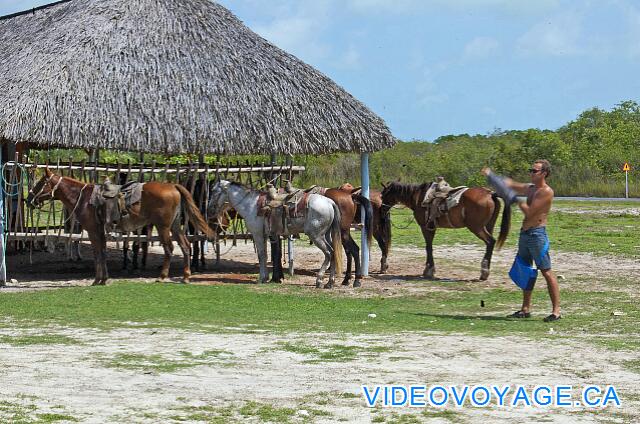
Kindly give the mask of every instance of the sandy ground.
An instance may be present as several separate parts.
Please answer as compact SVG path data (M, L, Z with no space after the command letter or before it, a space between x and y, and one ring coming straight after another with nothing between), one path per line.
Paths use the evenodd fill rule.
M515 337L478 337L421 333L361 336L296 334L280 335L237 329L232 332L203 333L163 329L121 329L107 332L51 327L43 332L71 337L79 344L18 346L0 342L0 422L7 411L2 402L43 413L67 414L83 422L198 422L194 411L208 411L210 417L222 414L243 421L260 419L246 411L247 401L293 409L292 422L377 422L396 413L415 415L420 421L433 422L523 421L568 422L598 422L605 417L619 423L640 419L639 376L620 364L630 356L598 348L587 342L571 341L550 345ZM439 415L432 407L426 416L417 408L366 408L360 389L361 384L446 384L548 385L569 384L576 390L588 384L614 384L623 400L623 408L601 411L576 408L449 408L451 416ZM61 251L58 262L51 260L52 255L34 253L34 265L30 267L27 256L13 256L8 267L16 281L0 292L35 290L91 284L92 261L66 262ZM364 281L365 289L335 288L346 296L397 295L426 288L405 282L419 279L424 264L424 251L414 248L393 248L388 275L374 274ZM640 264L630 259L555 252L553 256L562 284L588 284L601 277L640 278ZM193 284L254 282L258 264L251 244L241 243L227 253L216 271L194 274ZM482 253L478 246L437 247L436 252L437 276L445 280L476 280ZM295 258L301 266L293 283L314 288L314 270L320 265L316 248L298 245ZM115 278L155 279L160 258L158 247L153 247L148 271L138 273L116 270L121 267L120 251L110 250L110 267ZM515 253L507 250L495 254L491 279L476 284L488 287L512 286L505 273ZM316 353L294 353L287 346L311 346L320 351L331 351L333 345L351 346L356 353L353 360L320 361ZM22 336L43 331L10 324L0 331L0 337ZM180 276L180 255L173 258L172 276ZM185 364L177 369L162 370L155 364ZM372 270L378 269L379 257L377 249L372 253ZM85 258L91 257L84 247Z
M7 284L3 291L29 290L90 285L93 280L94 269L91 250L86 243L81 248L83 261L70 261L65 259L67 254L63 248L53 254L35 251L30 254L8 256L8 276L15 280ZM484 248L478 245L435 246L436 278L446 281L474 281L485 287L512 286L507 274L515 255L515 250L507 248L494 252L492 263L492 274L488 281L482 282L478 281ZM600 279L621 277L640 280L640 261L611 255L607 256L572 252L551 251L553 266L562 284L585 285L591 290L603 289L598 283ZM249 283L257 281L258 261L251 242L238 241L236 246L222 245L222 255L220 263L216 266L212 250L207 253L206 271L194 272L192 284L226 283ZM365 289L377 290L398 288L402 290L402 281L421 280L426 255L423 248L393 246L389 259L389 272L384 275L379 274L380 252L376 245L371 253L371 274L365 281ZM143 270L122 270L122 253L113 242L108 252L108 264L110 276L115 279L139 279L143 281L153 281L159 276L163 250L157 245L151 246L147 268ZM315 282L315 274L321 263L320 250L298 240L295 247L294 260L297 278L289 283L313 286ZM173 255L170 275L174 281L179 281L182 274L182 255L176 246ZM336 288L351 292L351 288ZM410 290L422 290L412 286ZM340 278L336 284L340 286Z
M638 375L617 365L625 356L573 343L550 346L531 341L506 337L488 338L420 333L402 334L391 336L361 336L345 338L335 335L210 334L168 330L132 329L104 332L50 328L46 333L65 335L81 341L82 345L58 345L15 347L3 344L0 355L2 387L0 391L5 401L26 402L37 406L39 413L65 413L83 422L167 422L176 417L189 421L189 412L199 408L230 407L237 417L247 401L294 409L293 422L308 419L305 412L318 410L331 415L313 417L316 422L371 422L375 416L389 416L395 413L421 414L422 409L408 408L392 411L388 408L366 409L360 389L361 384L486 385L574 385L576 398L581 387L599 382L614 383L624 405L614 412L633 414L638 413L637 390ZM463 409L448 408L457 418L467 422L496 421L596 422L602 411L579 408L476 408L466 405ZM312 355L290 352L282 348L284 342L314 346L321 348L336 344L363 347L355 359L350 361L319 361ZM113 361L124 354L182 363L188 367L166 372L136 362L133 369L113 365ZM190 359L213 349L225 354L194 364ZM389 350L381 352L366 351L372 346ZM637 401L631 402L624 397L633 395Z

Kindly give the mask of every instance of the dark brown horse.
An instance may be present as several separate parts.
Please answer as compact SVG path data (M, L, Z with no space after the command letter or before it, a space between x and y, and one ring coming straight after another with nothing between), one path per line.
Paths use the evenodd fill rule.
M44 175L30 191L26 201L31 208L41 206L46 200L53 199L60 200L68 210L75 214L83 229L87 231L94 251L96 267L96 275L93 285L105 285L108 278L106 258L106 229L117 225L119 229L131 232L149 225L156 226L164 251L164 259L160 279L164 280L168 277L170 260L173 249L172 236L179 244L184 256L184 281L188 282L190 275L190 245L180 225L180 215L183 210L202 232L211 238L215 236L201 215L188 190L177 184L153 182L145 183L140 201L132 205L127 216L118 222L100 222L96 209L89 201L95 186L67 177L57 176L47 168ZM114 216L108 210L103 216Z
M510 226L511 210L509 205L504 211L498 241L493 237L492 233L500 211L498 196L485 188L475 187L464 192L458 205L452 208L436 221L436 228L467 228L485 243L486 249L481 265L481 280L485 280L489 277L492 254L495 246L500 248L507 238ZM431 183L418 184L405 184L397 182L393 182L383 188L382 197L384 204L392 206L399 203L403 204L413 210L413 215L420 227L426 243L426 250L427 258L423 276L430 279L434 278L435 272L435 266L433 256L433 241L435 234L435 228L427 228L427 208L422 206L423 199Z
M373 236L376 240L381 251L380 270L380 274L385 274L388 269L388 265L387 261L391 244L391 222L389 213L390 207L386 205L382 202L382 195L380 191L371 189L369 195L369 199L372 209L372 224L371 231ZM346 183L339 187L341 190L345 190L353 194L360 194L360 188L354 188L350 183ZM353 223L356 224L361 224L360 208L357 208ZM350 272L350 264L348 257L347 268L347 272Z

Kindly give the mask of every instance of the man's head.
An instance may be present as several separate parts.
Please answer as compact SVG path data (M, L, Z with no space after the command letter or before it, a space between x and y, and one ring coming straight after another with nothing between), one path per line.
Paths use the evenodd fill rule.
M534 162L532 166L529 170L531 177L532 182L536 183L535 182L544 178L548 178L551 173L551 166L549 161L545 159L541 159Z

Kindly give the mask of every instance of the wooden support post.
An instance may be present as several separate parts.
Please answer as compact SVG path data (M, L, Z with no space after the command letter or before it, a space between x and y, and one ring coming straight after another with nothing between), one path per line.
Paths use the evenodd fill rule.
M361 220L362 224L361 241L361 258L362 276L368 276L369 270L369 249L367 237L367 233L365 230L365 208L361 205ZM365 152L361 154L361 195L368 199L370 198L369 189L369 154Z

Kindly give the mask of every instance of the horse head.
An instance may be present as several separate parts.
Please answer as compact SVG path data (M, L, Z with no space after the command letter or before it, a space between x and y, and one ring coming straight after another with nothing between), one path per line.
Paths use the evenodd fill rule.
M223 212L225 208L225 204L228 204L228 189L231 184L228 180L218 180L210 186L208 209L208 215L212 218L216 218Z
M45 173L29 192L26 201L28 207L33 208L39 208L43 205L45 201L53 199L57 185L61 182L62 178L54 174L47 168L45 168Z

